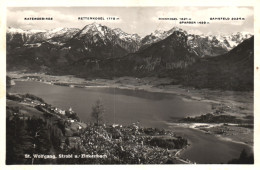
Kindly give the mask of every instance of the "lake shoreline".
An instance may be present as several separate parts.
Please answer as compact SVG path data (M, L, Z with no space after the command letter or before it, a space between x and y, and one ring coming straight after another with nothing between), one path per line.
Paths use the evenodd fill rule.
M120 77L112 79L95 79L87 80L83 78L79 78L72 75L59 76L53 75L48 75L41 73L23 73L18 71L8 72L6 74L12 78L19 79L25 79L29 76L29 80L35 80L35 81L39 80L40 82L59 85L64 86L82 87L115 87L124 89L128 89L145 90L151 92L160 92L188 96L192 99L197 100L208 100L203 96L199 95L199 91L206 92L217 92L215 93L222 92L236 94L253 94L252 90L248 92L232 91L215 90L203 89L196 89L192 87L186 87L179 85L175 85L171 84L172 80L169 78L162 78L150 77L140 78L130 77L124 76L126 77ZM209 98L208 101L212 101Z
M111 80L107 79L101 79L87 80L70 75L64 76L59 76L47 75L39 73L30 73L12 72L8 72L7 75L14 79L25 81L36 81L48 84L56 85L65 86L73 88L113 88L133 90L141 90L149 92L155 92L160 93L173 94L178 96L185 100L190 101L188 100L207 102L212 104L212 112L216 111L217 109L221 109L216 105L222 105L219 107L226 108L225 112L228 114L238 116L249 115L253 116L253 92L226 91L218 90L201 89L197 89L190 87L185 87L178 85L170 85L171 80L167 78L160 78L150 77L141 79L132 77L124 77L116 78ZM238 112L238 111L242 112L234 114L234 112Z
M214 123L216 124L208 123L203 123L203 126L202 123L168 123L170 127L171 126L177 126L183 128L187 128L202 132L203 133L210 135L214 135L215 136L221 140L225 141L229 141L235 143L245 145L249 147L253 150L253 140L253 136L249 136L252 138L252 141L249 142L245 140L236 138L230 134L228 134L228 133L224 135L218 134L215 132L210 131L211 128L217 128L225 126L227 126L223 124L225 123ZM248 133L253 134L253 131ZM232 126L236 126L234 125L229 125Z
M70 117L71 113L63 115L58 112L59 108L47 103L42 99L34 95L13 93L8 93L7 98L7 119L9 122L14 120L18 121L19 120L24 123L28 120L33 120L40 119L44 121L54 120L58 122L64 122L65 130L59 139L65 141L61 143L57 152L52 151L52 155L56 155L57 160L58 154L62 153L64 148L74 149L76 148L82 152L89 152L86 148L91 149L91 145L102 145L111 149L110 152L105 151L108 155L119 147L121 153L133 151L136 155L143 154L146 157L141 160L148 163L153 160L149 157L145 155L156 156L156 154L161 154L161 158L157 159L157 164L167 164L171 163L178 164L192 164L193 162L178 157L178 152L185 149L188 141L180 136L177 136L169 130L153 128L147 128L140 126L137 124L132 124L125 126L114 124L104 124L97 126L93 124L88 124L81 121L80 119L76 120ZM140 148L144 152L142 153L137 152ZM128 160L121 160L126 162L129 164ZM96 146L95 149L101 149ZM9 133L7 134L11 135L13 134ZM88 143L85 145L82 143ZM105 145L106 142L109 145ZM134 162L130 162L131 165ZM151 164L156 162L150 162ZM92 139L90 140L90 135ZM109 156L105 154L106 157ZM124 159L120 157L119 159Z
M172 94L176 95L180 97L184 100L207 102L212 105L212 113L218 112L224 108L225 114L234 115L240 118L246 115L253 115L253 111L244 107L248 105L246 104L253 105L250 96L253 92L235 92L215 90L211 90L205 89L199 90L192 88L185 88L178 85L165 85L169 80L165 79L159 80L159 82L157 78L151 78L141 79L130 77L125 77L117 78L113 80L100 79L90 80L86 80L72 76L54 76L39 74L31 74L11 73L7 74L12 78L23 81L35 81L54 85L67 86L73 88L93 88L91 87L100 88L113 88L133 90L141 90L149 92L154 92L161 93ZM246 141L240 141L229 136L231 140L229 141L233 143L240 142L247 145L247 146L252 147L254 143L246 143ZM228 137L212 133L212 135L217 136L220 140L224 140ZM193 127L193 129L199 130L204 133L205 131ZM237 111L243 111L244 113L237 114ZM241 96L246 96L244 100L241 100ZM192 148L192 145L187 148ZM185 128L191 128L190 126ZM181 151L180 155L183 153ZM40 77L39 79L36 77ZM232 108L229 107L232 106Z
M246 115L253 116L253 101L250 101L250 97L254 94L251 92L235 92L215 90L202 89L200 90L192 88L186 87L182 87L179 85L164 85L169 84L171 80L164 78L159 79L154 77L141 79L137 78L129 77L124 77L116 78L112 80L104 79L87 80L70 75L64 76L59 76L47 75L39 73L30 73L12 72L8 72L7 75L14 79L22 81L35 81L48 84L71 87L72 88L114 88L130 90L137 90L150 92L155 93L159 93L172 94L176 95L180 97L186 101L198 101L205 102L209 103L212 107L211 112L213 114L224 110L225 115L231 115L240 118ZM197 122L186 122L189 123L199 123ZM239 113L239 111L243 112L245 113Z

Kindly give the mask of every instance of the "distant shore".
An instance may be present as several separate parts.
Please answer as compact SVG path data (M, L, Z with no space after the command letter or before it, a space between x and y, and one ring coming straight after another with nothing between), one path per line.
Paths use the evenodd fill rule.
M107 88L116 88L134 90L142 90L150 92L158 92L163 93L174 94L180 96L184 100L193 100L207 102L211 104L212 108L211 114L221 114L234 116L242 120L245 116L253 116L253 92L243 92L223 91L219 90L199 89L195 89L191 87L183 87L179 85L172 85L170 79L166 78L162 78L148 77L143 79L131 77L123 77L112 79L101 79L87 80L70 75L64 76L59 76L47 75L39 73L30 73L12 72L8 72L7 75L14 79L25 81L36 81L44 83L63 86L67 86L73 88L90 88L94 87ZM236 127L231 128L236 132L235 136L230 133L226 130L224 134L218 134L219 131L223 131L223 125L213 127L209 124L205 131L205 127L201 127L197 126L193 127L190 125L193 123L186 123L189 124L188 128L193 128L201 130L206 133L214 134L220 136L224 139L230 139L231 141L244 143L250 146L254 145L253 144L253 129L246 131L248 128ZM247 134L241 137L241 133L245 134L245 130ZM247 139L248 136L252 139ZM182 126L186 124L184 123Z
M239 127L239 125L238 124L234 124L214 123L216 124L208 123L170 123L167 125L172 126L176 126L184 128L188 128L196 130L205 133L203 134L214 135L217 137L221 140L226 141L230 141L235 143L242 144L249 146L252 150L253 148L253 133L254 133L253 129L243 128ZM225 131L223 130L224 128L225 130ZM222 134L219 133L221 132Z
M38 81L44 83L71 87L88 88L95 87L110 88L114 88L138 90L142 90L150 92L158 92L163 93L174 94L179 96L183 98L183 100L195 100L199 101L208 102L214 105L212 109L213 111L217 109L217 103L227 108L226 110L227 114L238 116L249 115L253 116L253 92L226 91L218 90L201 89L197 89L190 87L184 87L180 85L171 85L172 80L168 78L164 78L148 77L142 79L133 77L121 77L113 79L99 79L87 80L70 75L64 76L58 76L48 75L40 73L30 73L12 72L8 72L7 75L14 79L25 81Z

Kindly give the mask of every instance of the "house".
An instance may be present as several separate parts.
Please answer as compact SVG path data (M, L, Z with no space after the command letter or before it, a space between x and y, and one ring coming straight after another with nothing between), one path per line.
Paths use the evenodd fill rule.
M119 124L112 124L113 129L114 128L119 127Z
M28 120L30 118L26 116L19 116L19 119L22 120Z
M71 114L75 113L72 109L72 107L69 108L69 113Z
M63 115L65 115L65 110L60 110L59 113Z
M27 102L31 102L33 100L29 98L24 98L24 101Z
M66 120L69 121L67 122L73 123L76 121L70 118Z

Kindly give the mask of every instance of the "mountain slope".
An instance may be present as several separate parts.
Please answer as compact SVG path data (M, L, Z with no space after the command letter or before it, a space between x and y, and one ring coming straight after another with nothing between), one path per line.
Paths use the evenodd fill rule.
M100 69L105 72L107 77L120 76L133 76L141 77L154 76L171 78L173 84L180 84L197 88L204 88L228 90L245 91L253 90L254 80L254 36L244 41L228 53L218 56L206 58L201 58L190 48L185 44L186 40L186 36L181 32L174 32L172 35L164 40L160 41L137 53L130 54L123 58L103 61L99 63ZM98 75L102 76L101 71L99 72L94 72Z
M117 29L113 29L114 35L115 35L115 39L116 43L122 47L123 48L128 50L126 51L133 53L131 52L135 52L139 50L140 46L141 37L139 35L135 34L129 34L124 32L119 28L115 28Z
M223 55L211 58L200 59L199 61L195 63L185 71L186 75L185 77L183 76L182 84L187 85L194 86L198 88L211 88L215 89L236 90L253 90L254 80L254 37L252 37L244 41L236 47L229 52Z
M228 38L224 39L218 36L201 36L188 34L186 31L176 28L171 29L167 32L163 31L159 31L154 34L154 38L147 39L146 47L140 47L143 42L138 35L125 33L119 29L111 29L105 26L94 23L85 26L82 30L72 29L66 29L62 28L44 32L40 30L28 31L14 29L7 32L7 70L22 70L36 72L42 72L52 74L70 74L82 77L105 77L109 78L123 76L145 77L150 76L167 77L172 79L174 84L180 84L202 88L207 88L233 90L253 90L253 60L254 56L253 49L253 37L246 39L252 35L239 33L233 34ZM230 50L235 44L230 42L238 42L243 41L241 44ZM160 36L160 40L156 40L156 35ZM211 55L218 55L214 57Z
M127 50L118 45L115 41L115 38L113 30L105 26L98 24L94 23L86 26L76 34L73 38L68 41L64 47L68 47L70 49L69 51L69 55L73 55L73 58L80 58L84 57L86 59L99 59L111 58L120 57L125 55L128 53ZM78 56L83 56L81 57Z
M115 76L129 75L130 76L155 76L159 74L163 71L172 71L178 69L183 69L193 64L199 57L192 49L188 47L186 43L187 39L184 33L179 31L175 31L172 35L163 40L153 44L146 48L135 53L131 53L124 57L118 59L108 60L101 61L99 65L101 70L105 70L105 72Z
M167 31L157 30L153 33L144 37L141 41L141 45L140 49L144 49L155 43L164 39L171 35L174 31L179 31L184 33L187 38L187 45L195 51L198 55L202 57L211 56L215 56L223 54L229 51L235 47L246 39L250 38L252 35L248 33L242 33L240 32L228 35L200 35L190 34L186 32L186 31L176 27L173 27L173 28Z
M34 46L35 44L40 43L47 41L51 43L58 44L66 42L66 41L74 36L79 30L80 29L74 28L58 28L50 30L26 30L11 28L10 27L7 31L7 43L8 45L16 43L17 41L19 42L19 46L17 47L25 46L23 45L30 47L30 46Z
M94 23L85 26L82 30L71 28L59 28L48 31L26 31L18 29L9 28L7 34L7 69L25 69L35 71L39 71L43 67L50 71L56 70L58 72L66 72L64 68L70 67L74 67L87 65L87 63L94 63L109 58L121 57L129 53L129 51L134 51L138 49L138 42L140 37L136 35L131 35L118 30L116 31L99 24ZM56 68L62 69L60 71Z
M123 32L120 28L112 29L108 27L95 23L87 25L82 29L72 28L58 28L50 30L24 30L12 28L9 27L7 30L7 42L8 48L13 48L25 46L28 47L39 47L41 43L46 41L55 45L60 45L58 46L66 45L67 41L75 38L75 35L80 36L76 39L81 41L83 37L90 38L92 37L92 39L88 40L92 44L105 44L111 42L115 45L123 49L129 53L140 51L150 46L155 43L165 39L171 35L175 31L183 32L187 38L187 45L195 51L200 57L215 56L223 54L229 51L246 39L250 38L252 35L248 33L241 32L228 35L198 35L190 34L183 30L177 27L173 27L173 28L167 31L157 30L153 33L142 38L136 34L130 34ZM90 49L83 44L81 51L85 51L85 47L86 48ZM74 43L79 43L81 42L75 41L71 41ZM87 39L83 40L86 41Z

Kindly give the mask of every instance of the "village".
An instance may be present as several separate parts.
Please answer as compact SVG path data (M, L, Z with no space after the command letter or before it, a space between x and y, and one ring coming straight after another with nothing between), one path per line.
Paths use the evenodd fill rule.
M49 104L45 103L42 99L30 94L7 94L7 117L10 121L18 116L20 120L24 121L37 116L45 121L52 122L59 122L62 133L59 138L59 146L56 150L57 154L70 154L72 151L84 155L78 160L70 160L71 163L75 162L79 163L96 164L112 164L116 163L123 164L162 164L195 163L178 157L181 150L185 149L189 145L187 140L179 136L176 136L173 132L154 128L145 128L140 126L138 122L127 126L123 126L119 124L102 124L97 126L93 123L86 123L81 121L71 107L67 110L55 107ZM57 163L63 163L67 159L57 158ZM102 155L102 157L91 157L91 155Z

